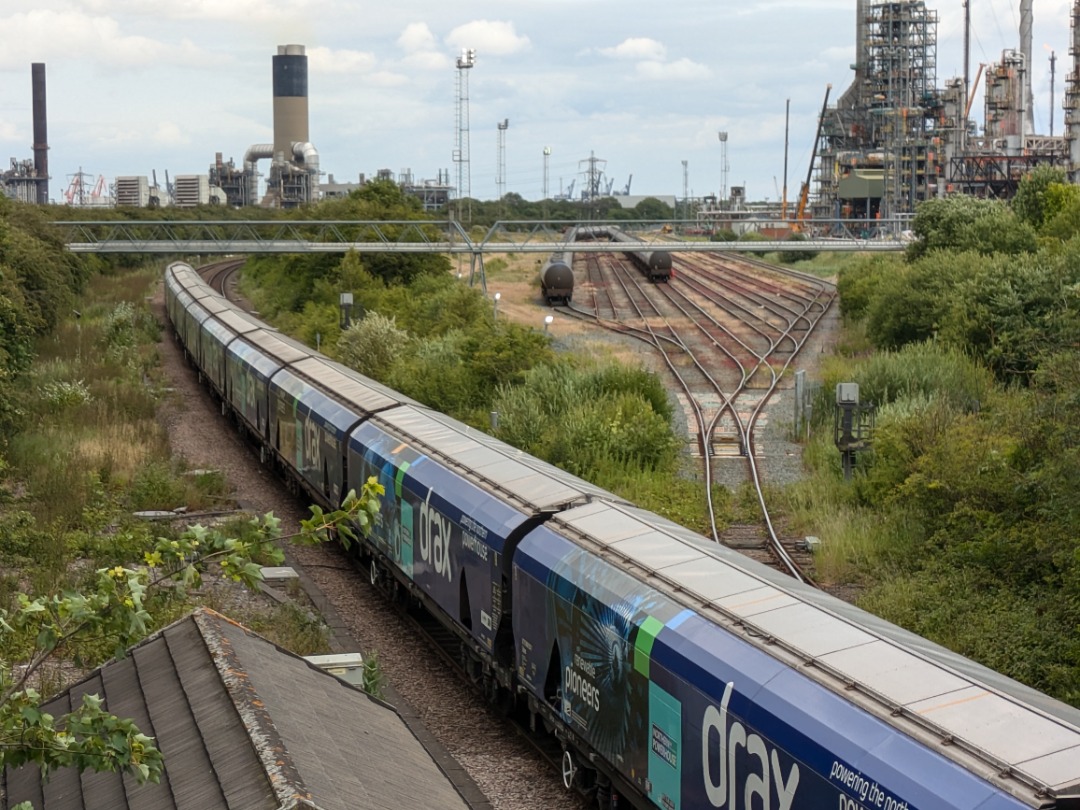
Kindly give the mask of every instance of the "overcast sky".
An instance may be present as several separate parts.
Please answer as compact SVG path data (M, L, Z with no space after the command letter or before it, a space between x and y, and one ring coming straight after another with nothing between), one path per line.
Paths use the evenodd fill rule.
M691 195L717 194L722 184L720 131L727 131L728 186L745 184L750 199L778 199L783 182L785 99L791 99L788 199L793 199L807 171L816 121L827 83L834 99L849 86L854 55L855 0L307 0L1 0L0 16L0 160L32 158L31 62L46 62L52 198L60 200L77 170L111 183L117 175L205 174L217 151L240 164L249 145L272 142L271 58L281 44L305 44L309 58L310 139L320 153L321 167L341 183L381 169L411 170L415 179L435 179L441 170L454 181L456 58L464 47L476 49L476 65L469 73L472 195L482 199L496 198L497 123L509 120L505 135L506 189L537 200L543 189L543 149L549 146L549 194L578 183L591 153L619 192L633 175L631 194L683 195L685 162ZM1072 67L1068 51L1071 0L1034 0L1035 128L1050 133L1049 54L1057 53L1055 133L1062 133L1064 78ZM979 62L998 61L1003 48L1019 48L1019 0L972 0L972 77ZM938 83L963 73L962 0L929 0L939 16ZM981 122L981 98L972 110Z

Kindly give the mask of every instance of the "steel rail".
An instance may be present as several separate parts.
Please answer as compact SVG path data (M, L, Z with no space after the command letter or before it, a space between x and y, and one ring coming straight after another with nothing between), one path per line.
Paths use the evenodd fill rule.
M737 278L725 281L729 296L717 291L717 272L709 267L689 272L683 267L668 285L646 285L636 268L627 272L624 265L613 273L630 304L626 315L642 320L643 326L634 326L621 316L610 285L606 281L600 263L588 256L588 275L593 284L592 312L573 305L557 310L643 341L658 350L675 379L686 394L698 426L710 524L714 541L720 542L712 497L714 436L725 414L730 414L767 531L769 549L788 573L803 582L811 580L780 542L764 497L761 473L755 455L754 431L764 408L777 389L779 382L833 301L831 287L819 278L761 263L780 280L799 282L796 290L777 282L779 292L762 289L761 275L724 268ZM659 309L655 295L645 297L649 311L630 294L628 282L640 293L655 287L671 307L711 342L715 350L729 357L741 377L733 388L726 388L708 371L677 326ZM715 414L708 420L701 401L672 358L677 353L685 354L721 399ZM745 394L754 375L765 368L770 376L763 394L746 420L740 417L735 403ZM720 307L735 321L744 324L764 347L756 348L708 311L694 297ZM601 314L600 296L608 298L611 319ZM649 321L658 317L664 320L665 335ZM751 301L767 311L765 317L750 308ZM710 328L727 337L727 341L710 332ZM744 360L736 355L743 351L750 359ZM784 343L790 343L790 349L778 350ZM713 288L706 283L712 274Z

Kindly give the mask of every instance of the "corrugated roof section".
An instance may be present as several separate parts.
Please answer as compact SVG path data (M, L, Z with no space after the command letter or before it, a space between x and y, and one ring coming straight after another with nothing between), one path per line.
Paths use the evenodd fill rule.
M138 785L133 778L113 773L79 773L62 768L43 786L36 766L4 770L2 810L29 799L38 810L272 810L300 801L325 810L382 809L416 806L466 810L466 804L396 711L212 611L199 610L134 647L125 659L109 663L44 706L47 711L60 716L82 701L82 694L98 694L112 713L134 719L143 732L155 737L166 761L161 785Z

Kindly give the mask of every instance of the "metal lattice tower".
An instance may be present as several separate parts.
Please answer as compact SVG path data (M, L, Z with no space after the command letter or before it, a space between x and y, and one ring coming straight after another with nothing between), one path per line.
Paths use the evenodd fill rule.
M579 161L579 164L588 164L588 168L584 173L586 177L586 182L582 197L590 202L602 196L602 183L606 164L606 160L596 158L593 152L590 152L590 159Z
M508 118L502 122L497 124L498 135L497 136L497 164L496 171L497 199L501 201L505 195L506 189L505 139L508 126Z
M469 138L469 105L468 72L475 65L475 49L464 49L457 60L456 127L456 139L453 160L457 168L457 200L471 198L471 184Z

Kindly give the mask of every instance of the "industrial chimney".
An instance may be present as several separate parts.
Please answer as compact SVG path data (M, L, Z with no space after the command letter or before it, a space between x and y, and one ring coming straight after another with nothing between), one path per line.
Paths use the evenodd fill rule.
M278 53L273 58L273 96L274 160L291 160L294 143L307 143L309 139L308 114L308 69L304 46L295 44L278 46Z
M32 63L32 88L33 146L35 173L37 180L37 204L46 205L49 199L49 190L46 93L45 63Z
M1020 49L1023 56L1023 80L1021 102L1023 106L1023 134L1028 135L1034 135L1033 88L1033 48L1032 44L1033 36L1033 0L1021 0L1020 7Z

